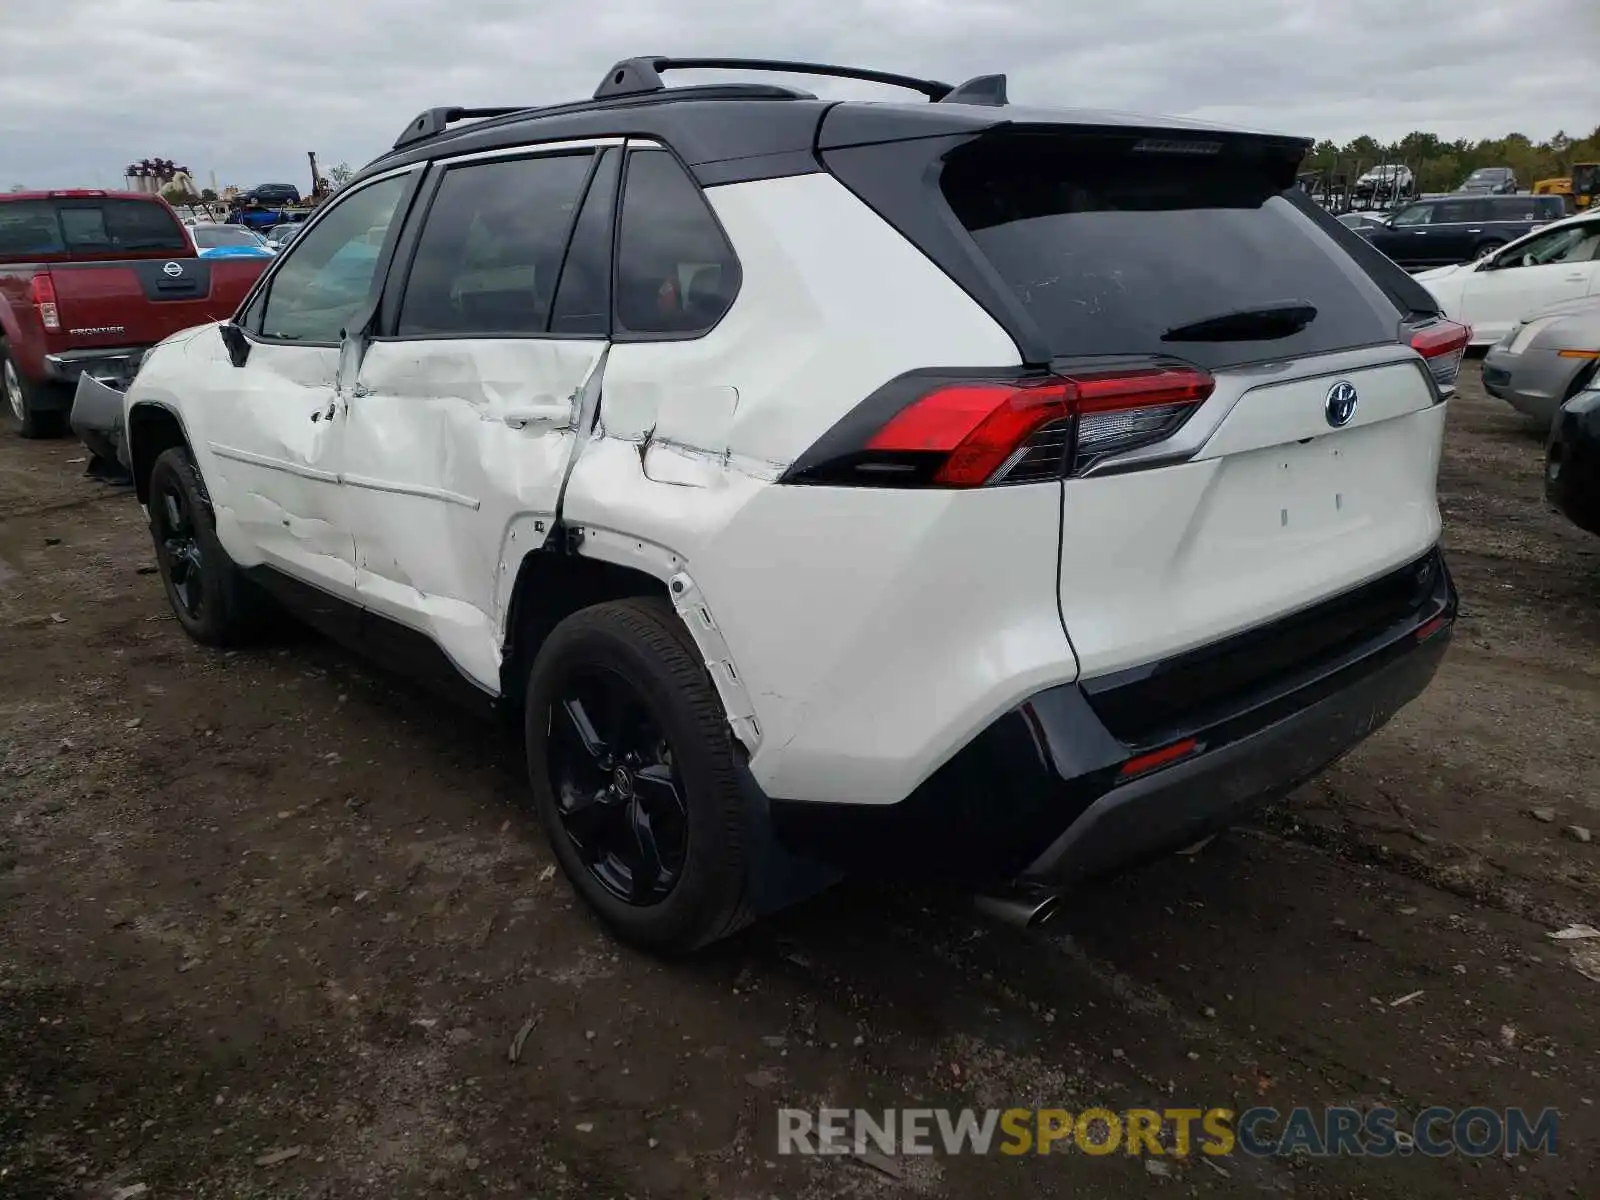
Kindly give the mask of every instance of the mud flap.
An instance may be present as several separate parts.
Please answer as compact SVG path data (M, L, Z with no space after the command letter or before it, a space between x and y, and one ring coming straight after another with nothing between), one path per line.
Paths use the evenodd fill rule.
M748 769L742 762L736 769L741 801L745 810L748 835L748 896L751 909L755 917L764 917L808 899L843 879L843 872L810 859L797 856L783 847L775 836L768 799Z

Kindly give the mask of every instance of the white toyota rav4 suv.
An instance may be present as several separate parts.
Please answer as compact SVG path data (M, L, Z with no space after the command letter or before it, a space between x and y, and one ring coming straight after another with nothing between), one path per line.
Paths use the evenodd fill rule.
M651 58L617 63L591 101L536 110L431 109L313 217L229 321L184 332L150 351L125 399L129 459L176 617L202 643L236 643L278 605L361 647L521 715L533 798L570 883L620 936L664 952L697 947L850 871L938 882L1042 904L1073 883L1194 840L1311 777L1422 691L1444 654L1457 599L1439 550L1435 485L1445 413L1469 330L1443 319L1429 294L1294 186L1305 141L1164 118L1009 106L999 75L951 85L826 65ZM767 82L664 88L659 72L685 66L857 77L921 91L932 103L829 102Z

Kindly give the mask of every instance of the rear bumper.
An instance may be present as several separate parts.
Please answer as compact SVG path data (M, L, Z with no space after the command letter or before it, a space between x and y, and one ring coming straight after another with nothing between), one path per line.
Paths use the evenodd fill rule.
M1119 673L1117 679L1051 687L1000 717L899 805L857 805L771 800L773 830L784 849L846 871L975 887L1022 883L1059 886L1103 875L1188 843L1295 789L1368 736L1426 688L1445 653L1457 605L1457 593L1438 550L1387 577L1240 639L1196 652L1192 659ZM1325 636L1311 659L1284 658L1269 676L1237 666L1238 657L1277 661L1286 645L1319 632ZM1136 756L1193 740L1195 749L1159 767L1125 778L1123 765ZM1385 588L1404 602L1373 606L1372 590ZM1218 687L1236 669L1244 683L1237 688Z
M1483 385L1489 394L1504 401L1521 413L1547 426L1554 418L1563 398L1569 392L1578 373L1588 365L1584 360L1562 359L1552 350L1530 349L1518 355L1511 355L1497 345L1485 356L1481 373Z
M47 377L60 382L75 383L83 374L91 374L101 378L121 381L124 386L136 373L148 345L70 350L44 355L44 370Z
M1098 798L1065 832L1020 873L1023 881L1062 884L1105 874L1151 855L1187 845L1263 804L1279 799L1312 778L1367 737L1424 690L1433 677L1446 649L1450 631L1446 625L1426 640L1343 687L1252 734L1114 787Z

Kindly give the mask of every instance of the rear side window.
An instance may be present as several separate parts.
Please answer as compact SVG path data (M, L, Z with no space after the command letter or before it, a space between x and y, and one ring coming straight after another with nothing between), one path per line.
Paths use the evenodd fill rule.
M98 202L68 201L60 205L59 214L68 252L104 249L143 250L163 250L181 253L189 252L188 243L176 218L162 205L147 201L129 200L107 200Z
M1391 224L1397 229L1430 224L1436 220L1437 203L1430 202L1408 206L1393 217Z
M451 168L444 176L426 218L406 284L396 332L400 336L537 336L545 332L568 234L593 160L592 152L511 160L496 160Z
M1432 218L1432 224L1456 224L1491 219L1493 208L1492 201L1485 199L1442 200L1435 205Z
M1516 196L1494 197L1486 202L1492 207L1493 219L1505 221L1531 221L1554 219L1565 211L1559 198L1551 197ZM1557 201L1553 207L1547 203L1551 198Z
M618 336L693 337L709 331L732 305L740 284L740 268L732 249L698 187L668 152L651 150L631 152L627 165L617 243L616 320Z
M551 333L575 336L605 336L610 332L613 217L621 155L619 150L608 150L595 172L574 229L558 283L549 326Z
M179 222L162 204L144 200L73 198L30 200L0 204L0 257L19 257L31 255L115 253L121 251L164 251L176 254L191 253Z
M951 155L940 181L945 200L980 250L1041 331L1053 355L1164 354L1215 368L1271 358L1314 354L1395 340L1400 314L1382 291L1341 246L1282 195L1282 183L1252 159L1137 152L1129 140L1023 136L980 140ZM1313 305L1317 315L1297 332L1258 330L1234 340L1216 340L1217 329L1196 338L1191 327L1219 316L1288 305Z
M0 258L24 258L38 255L63 253L65 248L62 234L53 203L47 199L22 201L0 202Z

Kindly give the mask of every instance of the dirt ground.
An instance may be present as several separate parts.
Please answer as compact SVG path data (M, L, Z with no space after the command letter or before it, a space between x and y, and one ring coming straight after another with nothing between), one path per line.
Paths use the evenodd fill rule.
M0 1197L70 1197L744 1197L1278 1195L1304 1197L1592 1196L1600 1171L1600 985L1548 931L1600 919L1600 848L1567 827L1600 830L1600 549L1542 505L1539 433L1480 391L1471 367L1441 470L1447 548L1465 601L1454 647L1432 689L1371 742L1251 827L1073 897L1060 920L1028 934L985 922L965 897L846 885L686 964L664 965L618 948L575 907L525 806L514 744L314 638L238 655L189 644L169 615L131 495L84 479L80 446L0 437ZM1224 1106L1382 1103L1412 1114L1432 1104L1560 1109L1557 1156L1165 1161L1165 1175L1128 1156L909 1157L887 1164L776 1155L778 1106ZM531 1019L519 1062L507 1048Z

